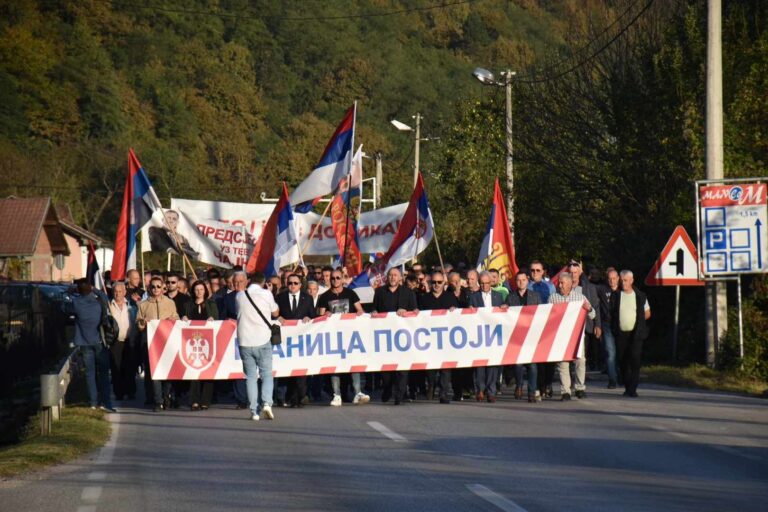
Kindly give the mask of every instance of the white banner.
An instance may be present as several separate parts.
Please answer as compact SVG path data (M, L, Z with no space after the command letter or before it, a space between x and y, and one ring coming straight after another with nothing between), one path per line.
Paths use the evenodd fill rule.
M344 314L314 319L310 324L291 320L282 327L283 344L273 347L273 374L278 377L357 372L369 372L487 366L569 360L575 359L580 347L586 314L580 302L563 304L502 308L474 308L451 311L423 311L402 317L392 313L364 315ZM149 322L148 330L150 363L153 377L159 379L227 379L242 378L242 366L237 345L235 321L191 322L165 320Z
M273 205L190 200L173 198L167 216L169 222L175 225L182 246L192 259L206 263L228 268L234 265L244 265L275 206ZM357 227L362 253L386 252L407 207L407 202L385 208L362 213ZM151 221L142 231L142 251L177 252L177 247L161 212L156 212ZM306 255L336 255L338 250L330 218L326 217L314 231L313 240L306 251ZM294 212L295 226L300 246L304 247L313 228L320 220L320 215L312 212L304 214ZM298 261L298 247L284 257L281 264L286 265Z

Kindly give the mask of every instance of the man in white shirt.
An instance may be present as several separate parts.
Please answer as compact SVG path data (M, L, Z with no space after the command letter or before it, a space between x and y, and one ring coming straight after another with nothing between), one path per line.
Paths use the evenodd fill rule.
M253 421L257 421L261 418L274 419L272 408L272 399L274 383L272 373L272 353L270 319L279 314L279 309L271 292L264 288L265 279L263 273L252 274L250 286L244 291L237 292L238 327L237 332L240 354L246 376L247 394ZM258 379L261 375L261 389L259 390ZM259 391L261 399L259 403Z

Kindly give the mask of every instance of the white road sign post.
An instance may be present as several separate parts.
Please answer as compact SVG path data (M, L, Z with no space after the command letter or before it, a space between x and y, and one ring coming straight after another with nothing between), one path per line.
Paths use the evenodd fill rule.
M738 291L740 354L742 360L744 355L743 342L743 323L741 297L741 274L768 273L768 178L746 178L742 179L714 180L696 181L695 186L697 206L696 211L700 261L699 271L702 278L709 280L737 280Z
M698 258L696 248L683 226L678 225L645 279L645 284L651 286L675 286L675 305L672 347L672 358L676 358L678 339L680 286L702 286L706 283L698 277Z

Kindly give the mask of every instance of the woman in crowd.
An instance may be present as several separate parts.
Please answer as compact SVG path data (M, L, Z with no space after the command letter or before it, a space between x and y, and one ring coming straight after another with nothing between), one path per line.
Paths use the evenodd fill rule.
M209 298L209 294L208 289L203 281L199 280L193 283L191 291L192 291L193 300L188 302L185 307L186 310L182 319L186 321L191 320L199 320L210 321L219 319L218 309L215 302ZM214 380L192 380L190 387L190 399L192 411L208 409L212 400L214 384Z

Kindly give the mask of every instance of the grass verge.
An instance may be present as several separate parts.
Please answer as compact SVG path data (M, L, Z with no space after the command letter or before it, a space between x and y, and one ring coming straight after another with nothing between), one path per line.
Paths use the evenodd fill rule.
M73 460L86 453L105 444L109 438L111 430L110 423L104 418L104 411L75 406L65 408L60 421L54 422L51 434L47 436L40 436L40 415L38 414L30 418L28 425L20 443L0 448L0 477L6 478L41 469L47 466Z
M680 387L688 387L719 391L739 392L757 396L764 396L768 390L768 382L743 376L736 372L715 370L703 365L695 364L684 367L679 367L658 365L642 367L641 372L645 381L654 383Z

